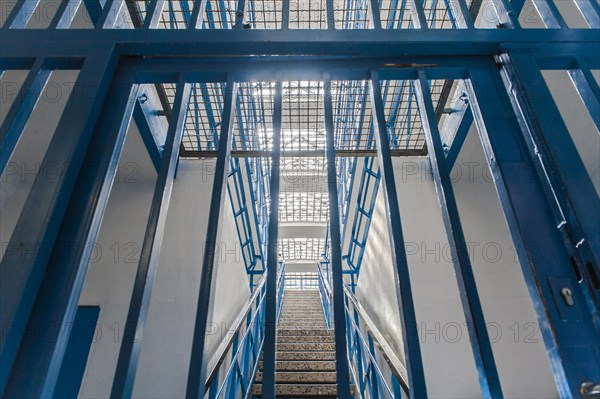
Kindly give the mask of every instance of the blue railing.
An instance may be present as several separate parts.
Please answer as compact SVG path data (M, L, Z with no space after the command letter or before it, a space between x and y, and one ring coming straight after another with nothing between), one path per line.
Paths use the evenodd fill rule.
M352 292L345 285L344 290L345 313L347 330L346 332L349 363L354 383L361 398L409 398L408 376L406 369L400 361ZM328 274L322 270L321 265L318 263L319 290L328 328L332 327L332 293L328 279Z
M344 293L346 316L348 357L354 381L362 398L409 398L408 376L406 369L390 347L351 291L344 286Z
M255 377L264 341L265 322L266 272L256 287L252 295L232 325L237 327L233 334L228 334L227 339L222 342L213 358L217 359L209 364L208 376L205 387L209 399L223 398L248 397ZM279 316L283 295L283 280L285 276L285 265L280 261L279 268L278 291L278 304L277 311Z
M327 328L330 329L332 328L332 305L331 290L329 284L328 279L326 275L321 268L320 264L317 264L318 274L318 283L320 295L321 300L324 312Z

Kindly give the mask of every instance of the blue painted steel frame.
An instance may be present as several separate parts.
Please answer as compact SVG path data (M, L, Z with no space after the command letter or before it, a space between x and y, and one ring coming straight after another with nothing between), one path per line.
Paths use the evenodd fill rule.
M162 157L147 224L138 267L132 293L111 393L112 398L130 398L132 394L147 316L163 238L178 158L181 139L183 135L191 89L183 75L176 87L176 94L166 139L163 157Z
M512 113L511 104L503 88L496 65L491 61L481 67L472 67L467 87L477 127L511 234L517 248L517 252L539 322L541 332L545 343L560 397L578 397L582 382L597 380L600 370L597 360L600 338L584 296L577 284L577 276L554 220L550 203L527 149L526 144L516 120ZM564 288L570 288L575 306L568 307L560 291ZM516 169L523 178L514 178ZM578 327L572 328L570 322L576 322ZM494 89L490 96L490 87Z
M387 130L381 91L379 74L372 70L371 83L371 96L374 125L376 136L379 166L385 189L385 200L388 226L390 233L390 245L392 249L392 255L398 301L402 304L400 309L405 357L408 371L411 398L422 398L427 397L427 392L419 339L417 328L417 324L407 259L405 249L393 164L390 154L390 144Z
M279 221L278 217L280 184L280 159L282 116L282 82L277 82L275 86L273 117L273 155L271 165L270 196L267 256L267 293L265 327L265 342L263 356L264 365L263 370L262 396L266 398L275 398L276 368L275 369L276 353L277 291L276 287L278 259L278 229Z
M120 73L115 79L108 94L102 113L113 117L101 119L95 130L90 146L82 165L82 171L77 181L58 235L59 239L52 250L45 275L27 326L27 331L39 331L44 326L59 324L63 329L49 329L46 333L46 340L41 341L36 334L26 334L20 346L11 374L10 383L5 391L5 397L52 397L71 328L88 268L110 194L137 95L137 85L131 85L131 77ZM32 363L37 370L32 374Z
M112 46L86 59L73 89L73 94L60 120L41 165L41 171L60 165L66 165L61 175L56 179L36 179L32 187L10 240L0 266L0 281L2 285L2 299L1 304L2 326L10 326L11 332L0 335L0 392L4 391L11 368L46 268L48 253L47 248L51 248L57 237L58 231L70 198L95 126L110 83L117 66L116 55ZM91 85L98 88L91 102L86 96L85 88ZM46 202L39 202L42 197Z
M227 173L226 168L229 164L231 148L233 124L233 114L235 110L235 96L237 84L230 77L227 81L225 90L224 105L218 151L208 223L202 266L199 294L189 372L187 385L186 398L204 398L204 384L206 373L207 359L205 358L204 347L206 332L206 327L211 309L211 300L214 287L212 279L213 275L220 217L222 212L224 195L227 179Z
M338 188L336 168L336 160L331 82L328 75L324 80L324 108L326 143L328 187L329 199L329 233L331 241L331 257L333 304L333 322L335 333L336 370L337 390L338 398L346 399L351 397L350 389L348 360L347 356L346 325L344 305L343 279L342 264L341 230L338 200Z
M430 163L443 219L450 248L467 327L476 367L479 375L479 381L482 397L489 398L503 398L498 372L495 363L491 345L472 267L465 237L463 232L457 205L450 177L450 170L447 165L431 95L431 89L425 73L419 70L419 79L414 82L419 110L427 144Z

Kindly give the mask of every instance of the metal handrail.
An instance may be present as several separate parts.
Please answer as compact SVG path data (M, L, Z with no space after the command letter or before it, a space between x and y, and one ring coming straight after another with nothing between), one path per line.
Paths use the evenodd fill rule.
M250 345L258 348L256 354L261 354L264 341L264 306L266 294L266 272L264 274L254 291L234 321L236 328L219 346L213 358L218 360L212 362L205 386L205 392L210 392L209 398L219 398L227 388L228 393L232 386L237 387L236 383L241 382L243 392L249 393L256 374L259 359L257 355L246 385L244 383L240 364L237 362L240 355L247 352L246 342L250 339ZM278 292L278 303L277 312L280 313L283 296L283 281L285 274L285 265L281 261L279 265ZM234 352L230 359L230 365L220 385L218 376L223 363L234 346ZM243 336L239 337L242 325L247 326ZM241 379L240 381L234 380L238 374ZM256 334L256 337L249 337L250 334ZM242 363L247 362L242 359Z
M331 290L329 285L321 269L320 264L317 264L318 275L318 279L319 291L326 322L328 330L332 328L332 303Z
M372 337L374 344L378 347L381 354L392 374L397 380L405 394L409 396L408 374L406 369L375 325L355 296L345 285L344 290L346 298L351 302L359 317L363 322L368 334ZM371 351L359 327L351 317L348 318L356 329L360 338L376 368L381 377L383 376L376 360L375 356ZM347 313L351 311L346 301L345 305ZM382 378L382 380L385 384L387 389L391 395L391 390Z
M408 374L405 367L396 355L356 297L348 288L344 285L345 309L347 322L348 336L355 332L359 341L360 349L368 358L371 366L376 374L376 378L381 384L381 388L371 387L371 389L382 389L386 391L386 397L401 397L400 388L405 395L409 396ZM326 319L332 312L331 305L332 291L319 263L317 265L319 284L319 288L321 292L321 298ZM377 348L392 376L392 387L387 383L377 357L374 352ZM353 365L352 349L349 341L348 353L353 374L357 380L357 365ZM367 339L358 323L359 319L366 329ZM364 387L362 387L361 395L364 394ZM372 383L370 378L366 384ZM349 308L351 303L353 309Z
M241 328L243 324L243 321L248 315L253 306L254 302L261 292L266 282L266 272L264 274L254 291L236 318L233 325L237 326L235 331L231 334L228 334L228 338L221 343L217 349L213 358L217 359L209 368L208 378L205 384L205 391L207 391L216 376L219 369L223 363L229 350L233 344L234 339ZM262 302L262 297L260 302L258 308Z

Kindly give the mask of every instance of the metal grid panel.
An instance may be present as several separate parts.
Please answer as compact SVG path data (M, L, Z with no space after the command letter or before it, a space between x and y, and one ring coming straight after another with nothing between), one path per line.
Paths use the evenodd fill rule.
M332 89L335 139L336 150L343 150L372 149L374 145L372 130L371 108L369 94L369 85L367 81L332 81Z
M243 82L238 85L232 148L242 150L268 150L272 149L273 139L273 120L274 90L275 84L268 82L261 82L255 83Z
M393 149L422 149L425 144L425 140L420 116L418 110L413 84L411 81L388 80L382 82L382 91L384 99L384 110L387 123L387 127L390 138L390 144Z
M217 150L218 148L221 121L224 103L224 93L225 83L198 83L192 85L191 93L186 120L184 135L182 141L184 149L192 151ZM174 85L165 83L164 87L170 104L173 105L174 95Z
M326 0L290 0L289 4L289 28L294 29L327 29L327 21Z
M380 0L380 16L382 28L387 29L414 29L415 27L412 19L413 17L409 8L409 4L408 0Z
M247 27L254 29L281 29L282 19L282 7L283 3L282 0L248 0L246 6L246 19Z
M325 150L324 116L323 83L319 81L293 81L283 83L282 126L281 148L283 151L290 150Z
M325 248L325 238L283 238L279 240L279 252L282 258L286 261L319 260Z
M164 7L159 24L159 28L168 29L187 29L191 15L191 11L193 6L193 1L183 0L167 0Z
M235 16L237 4L236 0L208 0L207 3L202 28L205 29L232 29L235 22Z
M318 276L316 272L286 272L284 282L284 289L288 291L319 290L318 281Z
M428 0L424 2L424 12L426 19L429 28L438 29L454 29L458 28L457 23L457 17L454 13L454 9L458 9L458 2L455 0ZM471 1L467 1L468 6ZM452 3L453 7L449 7Z
M328 193L324 192L287 192L280 193L279 222L327 222L329 214L328 203Z
M370 1L368 0L334 0L335 29L360 29L373 28L368 9Z

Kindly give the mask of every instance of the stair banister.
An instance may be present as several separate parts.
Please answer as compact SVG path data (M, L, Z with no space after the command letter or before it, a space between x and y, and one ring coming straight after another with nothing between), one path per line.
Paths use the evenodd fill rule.
M252 368L252 372L248 377L248 381L239 380L242 390L242 397L248 397L256 372L264 339L264 305L266 281L266 272L261 279L246 303L239 313L232 325L235 326L235 330L224 339L217 349L209 364L207 378L204 391L209 393L209 398L217 398L222 397L228 385L233 385L235 393L238 388L238 382L231 383L231 378L238 378L234 367L244 367L237 364L239 355L255 353L256 357ZM283 281L285 274L285 265L281 261L279 271L278 288L279 294L278 315L280 311L281 301L283 297ZM221 383L219 380L220 371L231 350L235 351L230 358L230 364ZM255 335L249 344L259 348L247 350L245 346L250 334ZM243 337L239 337L243 325L247 326ZM233 348L237 337L239 343Z
M378 348L390 371L399 383L402 390L409 397L408 373L405 367L389 345L374 323L353 293L345 286L344 289L346 296L366 328L368 333L372 338L374 343ZM358 325L357 326L352 317L349 317L353 328L357 329L358 334L364 345L368 354L381 377L383 376L380 366L377 363L377 359L374 353L372 353ZM346 302L346 310L349 314L352 311ZM386 384L387 388L391 395L392 390Z

